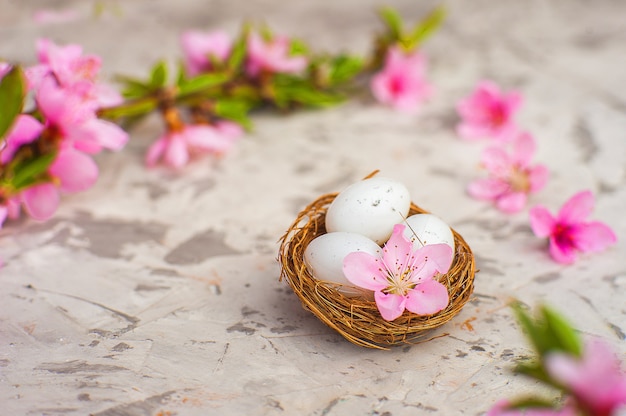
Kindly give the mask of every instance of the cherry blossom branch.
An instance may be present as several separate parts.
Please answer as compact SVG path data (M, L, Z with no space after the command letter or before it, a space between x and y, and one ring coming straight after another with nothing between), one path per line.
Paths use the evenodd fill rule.
M274 34L267 28L256 29L246 23L233 41L223 32L185 32L181 39L184 57L172 80L167 62L159 62L152 67L146 80L120 76L122 94L97 80L102 60L96 55L84 55L81 46L74 44L59 46L44 38L37 42L38 64L23 70L17 65L0 62L0 220L0 226L9 218L17 218L23 208L33 219L46 220L55 213L61 194L86 190L96 182L99 172L91 156L104 149L120 151L128 140L128 129L150 113L158 113L163 120L164 132L147 150L145 161L149 167L161 162L177 170L198 156L221 154L229 150L244 130L252 128L251 113L260 109L289 111L305 107L324 107L337 104L362 90L368 78L381 68L374 94L381 102L400 107L415 107L423 98L424 58L416 52L419 46L441 23L445 12L439 7L413 27L406 29L399 15L391 9L380 10L385 29L374 40L374 52L370 58L344 54L332 55L312 52L303 42ZM33 107L24 109L24 103L33 101Z

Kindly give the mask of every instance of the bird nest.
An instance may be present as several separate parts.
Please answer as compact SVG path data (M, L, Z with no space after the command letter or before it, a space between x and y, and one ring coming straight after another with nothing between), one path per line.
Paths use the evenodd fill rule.
M439 281L447 287L450 301L445 309L433 315L423 317L406 310L400 317L392 321L387 321L382 318L376 304L371 296L347 297L339 291L340 284L318 280L312 276L304 261L304 252L309 243L319 235L326 233L325 218L327 209L338 193L322 195L306 207L298 216L280 240L279 260L281 264L281 280L285 279L301 301L304 308L310 311L324 323L338 332L349 341L357 345L371 348L386 349L391 346L401 344L414 343L424 339L427 332L451 320L469 300L472 293L475 270L475 260L470 248L463 238L454 229L455 249L454 258L448 273L439 277ZM411 202L409 215L428 213Z

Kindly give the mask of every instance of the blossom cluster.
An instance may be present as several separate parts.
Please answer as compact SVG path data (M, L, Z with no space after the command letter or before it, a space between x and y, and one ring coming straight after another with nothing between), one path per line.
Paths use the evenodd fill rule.
M337 55L314 53L301 41L274 34L266 28L256 29L244 24L238 36L232 37L221 31L186 31L181 36L182 62L173 81L165 62L157 62L146 79L118 76L122 89L121 93L98 80L102 58L92 54L83 54L82 48L75 44L60 46L47 39L37 41L37 64L24 69L8 63L0 63L0 95L15 107L0 114L0 226L8 218L17 218L23 208L33 218L46 221L57 209L60 194L84 191L94 184L98 176L98 168L92 157L103 149L120 150L128 140L127 128L154 111L161 114L165 132L148 147L144 162L149 168L161 164L178 171L191 161L207 155L219 156L230 150L244 131L252 126L248 114L255 109L273 107L283 111L306 106L321 107L341 102L353 91L362 75L370 76L373 95L381 102L403 110L415 109L430 94L432 87L425 81L425 58L417 49L420 43L437 28L443 17L443 9L436 9L413 28L405 28L398 14L391 9L382 9L381 16L386 30L373 41L376 46L370 59L341 53Z
M104 149L121 150L128 140L128 134L115 124L99 118L97 112L104 107L119 104L123 98L113 89L97 80L102 61L97 55L84 55L80 45L59 46L47 39L40 39L37 43L38 64L22 70L6 63L0 65L0 82L4 91L13 91L15 98L11 103L15 108L4 109L3 123L6 127L0 149L0 227L7 218L18 218L22 206L31 217L43 221L53 215L59 203L59 194L83 191L91 187L98 177L98 167L92 157ZM34 104L31 108L23 109L26 96L32 96Z
M499 210L506 213L515 213L521 211L527 203L528 195L539 191L546 185L548 178L548 168L544 165L531 163L536 150L536 142L532 135L518 126L515 120L516 112L521 108L522 96L518 91L504 92L493 82L485 81L479 83L473 93L459 102L457 108L461 121L457 128L458 135L467 140L490 138L499 144L485 148L482 154L481 163L488 173L488 177L475 180L469 184L467 190L469 195L477 199L492 201ZM532 230L539 238L549 237L549 252L555 261L565 264L574 263L578 252L599 252L616 242L616 236L606 224L596 221L589 222L585 219L591 214L594 204L593 194L589 191L581 191L570 198L563 206L555 218L545 207L539 205L530 209L530 221Z

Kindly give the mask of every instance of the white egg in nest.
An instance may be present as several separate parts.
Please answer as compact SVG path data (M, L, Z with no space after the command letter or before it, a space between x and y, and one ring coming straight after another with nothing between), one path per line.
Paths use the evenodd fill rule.
M305 264L315 279L337 283L344 285L337 289L346 296L357 296L363 294L363 290L356 287L348 281L343 272L343 263L344 259L349 253L356 252L364 252L379 257L382 250L374 241L360 234L345 232L334 232L321 235L312 240L306 248L304 254Z
M432 214L416 214L409 217L401 223L405 225L403 233L405 237L412 241L414 250L420 248L424 245L444 243L450 245L454 254L455 246L454 237L451 228L442 219Z
M382 177L374 177L354 183L339 193L328 208L325 221L327 232L349 232L361 234L381 245L387 241L391 235L395 224L400 223L408 214L411 202L410 194L405 185L394 180Z

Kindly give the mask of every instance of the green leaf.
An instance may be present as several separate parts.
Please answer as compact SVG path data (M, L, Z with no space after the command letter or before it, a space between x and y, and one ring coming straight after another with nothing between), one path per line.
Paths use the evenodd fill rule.
M542 306L541 310L546 326L547 331L553 334L555 342L554 348L573 355L579 358L582 354L582 343L580 338L575 330L567 321L567 320L555 311L546 306Z
M24 77L20 66L15 66L0 80L0 139L2 139L12 126L15 120L22 110L25 96Z
M229 99L221 99L216 102L215 105L214 111L217 116L234 121L240 124L245 128L249 130L251 128L252 124L248 116L248 112L250 111L250 107L249 103L243 100Z
M185 70L184 65L182 61L179 61L178 66L177 64L178 69L177 70L176 85L179 86L183 84L186 80L187 79Z
M323 107L336 104L344 100L344 97L338 94L321 90L319 89L308 80L284 74L277 74L272 81L276 105L280 108L286 108L293 104L299 104L307 106Z
M57 153L49 153L36 158L24 161L18 164L15 168L12 180L12 184L16 191L20 190L35 183L39 175L45 172L55 159Z
M302 41L298 39L291 39L290 44L289 55L307 55L309 52L309 47Z
M359 57L343 55L340 55L333 60L331 70L330 76L329 76L331 85L334 85L346 82L351 80L363 70L364 66L364 60Z
M553 343L551 334L547 332L545 325L544 323L535 321L524 309L521 302L514 302L512 306L518 321L535 350L542 356L551 349Z
M156 89L164 87L167 81L167 65L165 61L160 61L152 68L149 85L152 89Z
M139 98L143 97L147 95L152 92L151 86L147 83L135 78L131 77L120 75L115 76L115 80L123 85L122 90L122 94L125 98L130 99Z
M222 73L209 73L207 74L202 74L184 81L179 86L178 95L179 97L201 92L213 87L215 87L223 84L229 80L228 74Z
M548 383L550 383L550 378L547 374L542 364L538 361L531 361L529 362L521 362L516 365L515 369L515 373L522 374L535 379Z
M141 116L146 115L158 107L158 100L152 96L147 98L140 98L135 100L127 101L120 105L113 107L101 109L98 113L100 117L106 118L111 120L115 120L124 118Z
M389 7L385 7L379 10L379 14L381 18L386 25L393 39L396 40L400 39L402 34L403 28L402 30L403 23L401 17L395 9Z
M542 358L549 352L561 352L580 357L582 353L582 343L574 328L559 314L546 306L539 307L539 318L533 319L522 308L521 303L518 302L512 305L518 320L535 349Z
M250 108L256 106L260 101L260 95L258 89L252 86L248 85L237 85L229 90L229 93L232 98L242 100L248 102Z
M551 401L543 398L535 397L525 397L512 401L507 407L507 409L554 409L555 404Z
M409 34L408 39L402 41L409 50L414 48L420 44L431 35L439 28L446 16L446 11L443 6L439 6L432 11L427 17L417 24L413 31Z
M249 30L250 30L248 25L243 25L240 35L234 44L230 55L227 61L226 66L231 72L237 72L242 65L247 52L247 42Z

